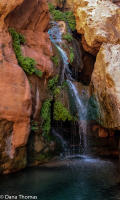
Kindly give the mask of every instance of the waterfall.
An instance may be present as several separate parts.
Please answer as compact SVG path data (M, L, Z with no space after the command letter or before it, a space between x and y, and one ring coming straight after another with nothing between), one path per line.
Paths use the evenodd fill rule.
M80 96L76 87L70 80L67 80L67 81L69 88L70 92L75 103L78 115L79 123L79 130L80 142L80 146L81 146L85 149L82 151L85 151L87 145L87 141L86 137L87 133L87 103L85 103L85 100L80 97L82 96Z
M52 134L58 139L61 144L62 148L63 148L64 152L66 152L68 148L68 144L67 143L61 135L57 132L56 131L55 129L52 129Z
M63 66L60 79L60 83L62 83L64 81L65 77L65 74L67 78L71 80L73 80L71 76L72 73L69 68L68 63L68 58L66 52L62 49L60 45L61 45L62 41L62 32L61 34L60 29L57 23L55 22L51 22L51 27L48 32L48 33L50 37L51 42L53 43L58 50L61 56L63 62Z
M80 148L85 149L87 145L86 137L87 125L86 121L87 115L87 107L83 102L83 101L80 96L77 89L72 81L73 81L72 74L72 73L69 68L68 58L66 53L62 48L61 46L62 42L62 34L60 31L59 25L55 22L51 22L51 27L48 32L51 41L55 46L58 50L61 56L63 62L63 66L61 74L60 83L62 83L66 76L69 89L75 104L77 110L79 122L79 130L80 144ZM58 135L63 145L63 143L62 138L58 134L56 135L58 138ZM54 134L56 134L55 132L54 130ZM84 151L83 149L82 152Z

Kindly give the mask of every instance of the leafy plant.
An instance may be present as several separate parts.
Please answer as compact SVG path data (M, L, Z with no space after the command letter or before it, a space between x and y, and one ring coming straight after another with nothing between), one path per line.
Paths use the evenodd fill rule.
M56 54L56 56L52 56L51 59L56 66L60 65L59 64L59 58Z
M49 80L48 84L48 88L53 91L56 87L58 82L58 75L56 75L56 76Z
M54 97L58 96L59 95L61 91L61 87L59 86L60 87L56 87L53 92Z
M74 48L70 47L70 62L71 64L74 60L74 54L73 49Z
M68 85L66 81L63 81L62 85L61 86L62 90L63 89L66 87L67 89Z
M42 72L39 70L35 68L36 62L35 60L29 57L24 57L22 53L21 47L20 45L25 43L25 39L23 35L19 33L18 33L12 28L10 28L9 31L12 37L13 43L14 52L15 52L17 60L18 60L18 64L22 67L24 71L30 75L32 75L34 72L37 76L41 77L42 76Z
M37 69L36 67L34 73L40 78L41 78L43 73L42 72L42 71Z
M74 16L72 11L62 12L59 10L55 9L54 5L50 3L48 3L49 9L50 12L53 17L54 20L57 21L62 21L60 20L65 21L67 21L69 26L72 31L74 31L76 28L75 16Z
M65 13L65 18L68 23L69 26L72 31L74 31L76 28L76 24L75 17L72 11L68 11L66 12Z
M50 138L49 134L51 127L51 99L47 99L47 101L46 99L42 106L41 113L41 117L43 121L42 124L42 129L43 135L48 141Z
M63 20L64 21L65 20L64 13L58 10L56 10L54 5L50 3L48 3L49 10L55 21L58 21Z
M72 35L69 33L67 33L63 35L63 39L68 40L66 41L71 42L73 39Z
M54 116L54 120L59 121L57 120L67 121L65 120L71 121L72 119L72 117L70 113L69 112L60 101L55 101L54 106L54 113L53 111Z
M32 120L31 123L31 130L35 132L35 131L39 130L39 127L38 122Z

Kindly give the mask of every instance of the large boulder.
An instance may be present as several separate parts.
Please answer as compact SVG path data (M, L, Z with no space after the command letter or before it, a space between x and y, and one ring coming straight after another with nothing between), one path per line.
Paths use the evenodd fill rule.
M98 116L98 120L101 125L107 128L120 129L120 44L116 44L114 45L109 43L107 44L103 44L101 47L96 59L96 61L94 69L92 76L92 83L93 89L94 99L98 108L97 108L99 112Z
M77 1L79 0L74 0L74 11L76 19L76 28L78 33L82 34L82 43L85 50L95 55L99 50L100 47L103 42L108 43L106 42L115 43L120 43L120 25L119 27L120 21L120 8L109 0L85 0Z

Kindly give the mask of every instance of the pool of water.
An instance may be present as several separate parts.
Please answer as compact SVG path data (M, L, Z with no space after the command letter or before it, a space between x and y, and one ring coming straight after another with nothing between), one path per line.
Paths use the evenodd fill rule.
M78 157L76 158L72 157L65 160L60 161L51 163L41 167L33 168L29 168L18 173L2 176L0 178L0 194L19 195L19 194L28 195L36 195L38 198L38 200L120 200L120 185L119 168L117 164L111 161L109 161L98 159L86 157Z

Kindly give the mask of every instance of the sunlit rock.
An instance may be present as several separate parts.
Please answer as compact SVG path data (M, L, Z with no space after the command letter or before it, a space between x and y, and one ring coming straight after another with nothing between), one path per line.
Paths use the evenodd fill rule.
M93 93L98 105L99 109L99 117L99 121L104 127L109 128L120 129L120 45L118 44L115 45L111 44L103 44L100 49L99 53L98 53L94 69L92 76L92 79Z
M74 11L76 19L76 28L78 33L82 34L82 43L85 50L93 54L97 53L100 47L103 42L109 42L114 44L119 43L120 43L120 8L109 0L105 1L99 0L80 0L82 1L75 0L74 3Z

